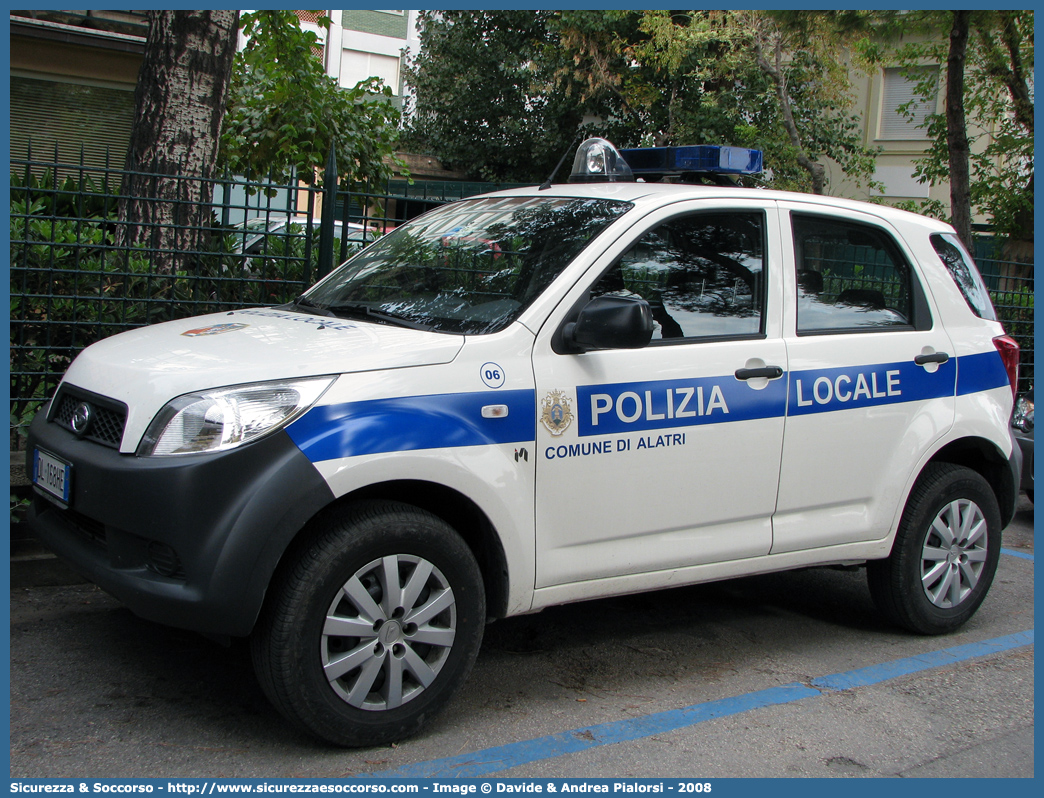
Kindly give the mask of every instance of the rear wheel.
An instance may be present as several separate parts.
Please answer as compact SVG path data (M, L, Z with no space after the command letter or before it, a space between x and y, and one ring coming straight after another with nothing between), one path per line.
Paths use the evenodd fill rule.
M943 463L927 466L911 493L889 558L868 563L868 582L875 604L890 620L903 627L922 634L943 634L957 629L973 615L984 599L993 580L1000 554L1001 526L998 502L990 486L982 476L969 468Z
M479 650L486 614L481 574L470 549L452 528L429 512L390 502L376 502L337 511L326 518L319 534L280 577L252 640L253 662L263 689L278 709L297 726L329 742L346 746L367 746L390 742L413 734L461 688Z

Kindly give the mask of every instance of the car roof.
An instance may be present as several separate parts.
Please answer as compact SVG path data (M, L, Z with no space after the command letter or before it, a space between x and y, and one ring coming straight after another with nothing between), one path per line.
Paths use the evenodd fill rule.
M872 215L899 224L915 224L926 228L931 232L952 232L950 225L935 219L881 204L822 195L748 187L631 182L612 183L555 184L541 191L537 186L511 189L483 195L497 197L556 197L617 200L652 205L666 204L688 199L752 199L770 202L791 202L837 210L845 210Z

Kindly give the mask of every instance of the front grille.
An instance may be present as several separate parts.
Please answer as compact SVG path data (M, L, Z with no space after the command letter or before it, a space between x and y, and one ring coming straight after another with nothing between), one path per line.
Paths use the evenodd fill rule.
M55 512L69 527L92 543L103 548L108 548L108 540L104 524L88 517L71 509L59 509L52 506L48 508Z
M122 439L127 416L127 409L124 404L69 385L63 385L55 399L55 408L51 421L84 438L112 448L118 448ZM73 425L74 416L81 405L86 405L89 411L89 420L85 429L78 432Z

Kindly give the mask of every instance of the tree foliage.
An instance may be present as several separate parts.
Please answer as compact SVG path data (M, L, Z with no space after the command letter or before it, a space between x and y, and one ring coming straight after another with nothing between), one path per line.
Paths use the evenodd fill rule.
M859 29L850 13L795 12L792 18L760 12L688 11L577 10L553 12L447 12L424 15L421 52L408 75L417 97L409 121L412 140L448 164L487 176L510 174L513 179L541 181L581 123L586 133L604 135L619 146L721 143L763 148L774 185L805 190L826 190L808 166L833 158L850 178L865 183L873 172L873 153L862 146L858 121L852 113L845 47ZM516 153L528 149L530 163L540 162L540 169L528 169Z
M557 47L557 38L548 27L552 11L423 11L419 16L421 48L408 65L406 76L415 93L409 103L404 143L408 148L436 155L447 167L463 170L478 180L528 182L543 181L575 135L583 117L583 108L553 89L554 60L546 56Z
M1018 240L1033 241L1033 99L1031 78L1034 64L1033 11L975 11L970 13L962 94L966 134L970 148L970 173L967 193L971 211L987 216L998 234ZM877 48L870 53L876 60L895 59L906 68L909 77L917 81L916 92L921 101L934 103L940 89L939 78L933 73L916 70L922 64L946 64L949 54L949 39L936 34L952 30L956 12L946 11L907 12L891 22L902 29L891 48ZM933 185L952 180L949 133L945 111L928 117L925 126L931 145L924 155L916 161L915 176ZM922 210L944 216L956 217L955 211L927 205Z
M550 23L559 37L563 58L556 71L556 85L569 96L583 102L588 113L599 118L598 131L621 146L657 146L686 143L733 143L735 117L728 105L720 103L718 77L713 59L728 57L729 33L718 18L701 12L631 11L562 11Z
M826 193L826 159L837 163L846 177L857 184L871 184L877 151L863 145L863 126L853 110L854 98L851 76L858 69L857 44L866 35L868 20L866 12L803 12L736 12L732 23L737 26L737 48L742 52L752 51L764 85L758 86L758 77L748 67L740 79L744 106L756 104L759 96L774 94L762 104L763 128L776 133L762 137L767 154L775 151L774 162L779 163L795 189Z
M309 183L315 181L316 170L324 165L332 143L336 148L339 176L354 188L392 175L394 165L401 168L405 165L394 157L398 136L399 111L390 103L391 89L376 78L365 79L349 90L340 88L336 80L325 73L321 61L312 53L319 40L314 32L302 28L295 12L285 10L262 10L242 15L243 32L248 38L247 47L236 56L229 102L221 143L222 162L237 174L271 174L274 181L285 182L295 177ZM322 17L318 24L329 25L329 17Z

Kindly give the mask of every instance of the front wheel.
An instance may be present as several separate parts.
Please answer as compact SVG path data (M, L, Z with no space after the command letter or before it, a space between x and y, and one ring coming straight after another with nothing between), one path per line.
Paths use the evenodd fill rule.
M301 729L340 746L367 746L388 743L413 734L461 688L479 651L485 619L483 582L473 554L457 533L440 519L414 507L388 502L376 502L340 510L327 517L312 544L302 549L276 583L251 643L255 669L266 695L285 716Z
M880 611L896 624L920 634L943 634L957 629L974 614L984 599L994 578L1000 554L1001 528L999 505L991 487L982 476L969 468L945 463L928 465L915 485L903 514L891 554L887 559L869 562L867 567L868 581L872 596Z

